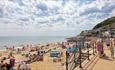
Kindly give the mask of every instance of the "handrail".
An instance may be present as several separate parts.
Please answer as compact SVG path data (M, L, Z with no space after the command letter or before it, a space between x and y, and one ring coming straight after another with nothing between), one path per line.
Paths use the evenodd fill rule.
M66 70L74 70L78 65L80 68L82 68L82 64L81 64L84 60L88 59L88 60L90 60L89 56L90 57L90 53L89 52L93 52L91 54L93 54L94 55L96 53L95 50L96 49L94 45L92 47L88 47L92 45L87 45L86 47L83 48L88 48L86 49L86 52L82 52L82 48L79 48L79 52L73 53L72 57L70 59L68 59L69 56L68 55L66 55L66 59L68 60L66 61ZM79 56L75 56L79 54ZM83 56L87 54L87 56ZM68 62L70 60L70 62ZM81 51L81 52L80 51ZM69 53L68 53L69 54ZM71 60L70 59L71 59ZM77 61L76 61L77 60Z

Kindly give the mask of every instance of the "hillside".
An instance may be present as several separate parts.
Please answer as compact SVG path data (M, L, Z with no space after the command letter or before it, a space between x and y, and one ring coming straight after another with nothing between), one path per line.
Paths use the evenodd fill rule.
M110 17L112 18L109 18L96 25L93 29L97 29L101 27L115 23L115 17Z

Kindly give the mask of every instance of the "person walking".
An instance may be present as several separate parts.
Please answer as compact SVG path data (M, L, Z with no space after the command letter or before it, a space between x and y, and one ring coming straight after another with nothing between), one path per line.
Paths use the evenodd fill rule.
M114 59L114 42L113 38L111 38L111 42L110 46L109 50L110 48L111 58Z
M102 57L104 53L103 54L104 49L103 51L103 45L101 41L101 40L100 38L97 42L96 48L98 52L99 57Z
M111 39L109 38L106 39L106 44L107 48L109 48L111 44Z

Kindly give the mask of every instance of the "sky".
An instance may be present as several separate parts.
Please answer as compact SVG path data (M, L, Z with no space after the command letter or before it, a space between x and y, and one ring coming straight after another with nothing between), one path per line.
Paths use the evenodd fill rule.
M104 20L110 17L115 16L115 0L0 0L0 36L74 36L78 34L83 30L87 30L92 29L95 25Z

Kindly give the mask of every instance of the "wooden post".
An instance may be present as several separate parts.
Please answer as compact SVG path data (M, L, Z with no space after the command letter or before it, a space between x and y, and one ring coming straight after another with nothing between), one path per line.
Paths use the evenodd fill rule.
M82 55L81 51L81 47L79 47L79 61L80 65L79 63L79 68L82 68L81 61L81 53Z
M76 41L76 46L75 47L77 51L76 51L74 53L74 62L75 64L74 69L76 67L78 58L77 58L76 54L79 52L76 52L79 50L77 50L78 48L77 49L78 46Z
M89 57L89 44L87 42L87 48L88 60L90 60Z
M93 42L93 55L95 55L95 46Z
M74 51L73 55L74 53L74 63L76 63L76 55L75 57L76 53Z
M66 50L66 70L68 70L68 52Z
M76 61L77 63L76 58L76 53L74 51L74 62L75 64L74 69L76 66Z
M97 53L96 48L96 41L94 44L95 53Z

